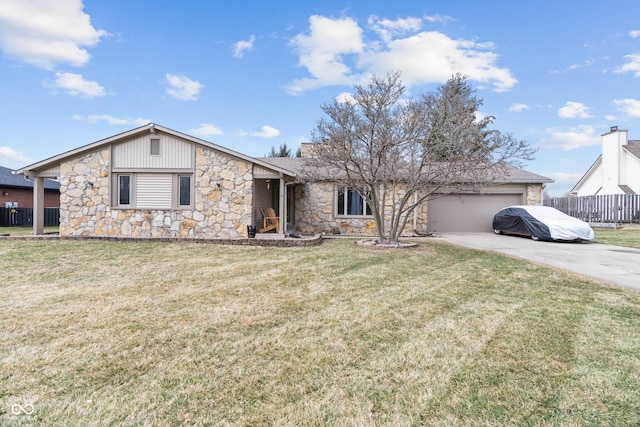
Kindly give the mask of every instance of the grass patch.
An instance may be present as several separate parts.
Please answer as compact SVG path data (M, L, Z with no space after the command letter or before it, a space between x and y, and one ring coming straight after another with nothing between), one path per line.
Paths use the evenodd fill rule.
M32 234L33 228L31 227L0 227L0 234L8 234L12 236L27 236ZM58 226L49 226L44 228L44 233L56 233L60 230Z
M627 228L620 228L616 229L612 228L594 228L595 236L594 241L605 244L628 247L635 248L640 248L640 228L632 227Z
M0 307L0 424L31 425L367 425L632 425L640 423L640 292L602 285L576 276L516 259L427 240L412 250L369 250L356 247L353 241L335 239L313 248L229 247L193 244L123 243L88 241L0 241L1 292ZM33 404L34 414L13 415L12 404Z

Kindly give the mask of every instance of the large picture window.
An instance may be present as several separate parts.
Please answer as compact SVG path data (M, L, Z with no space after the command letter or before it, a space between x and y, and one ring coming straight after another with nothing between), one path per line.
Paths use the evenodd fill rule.
M358 191L348 187L340 187L337 192L337 216L371 216L372 214L371 209Z
M114 207L120 207L132 209L160 209L164 210L182 208L188 208L192 206L192 174L131 172L133 173L120 173L115 176L113 199Z

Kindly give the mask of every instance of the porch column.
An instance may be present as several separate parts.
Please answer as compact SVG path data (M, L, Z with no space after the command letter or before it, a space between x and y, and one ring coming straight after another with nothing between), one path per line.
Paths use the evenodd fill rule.
M44 177L33 177L33 184L34 182L33 191L33 235L39 235L43 234L44 230Z
M283 234L285 233L286 222L285 207L285 182L282 176L279 180L280 185L279 186L279 228L278 233Z

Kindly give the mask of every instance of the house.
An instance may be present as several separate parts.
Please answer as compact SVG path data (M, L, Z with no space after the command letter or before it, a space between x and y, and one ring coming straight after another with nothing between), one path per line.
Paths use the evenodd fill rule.
M12 169L0 166L0 208L33 208L33 182L27 179L23 176L14 174ZM48 179L44 180L44 207L50 207L55 208L59 207L60 193L60 186L59 182Z
M616 126L612 126L610 131L602 135L602 153L573 188L570 193L577 196L607 195L620 194L640 194L640 141L628 140L628 131L620 129Z
M492 231L492 216L503 207L522 204L535 205L541 204L543 186L553 180L521 169L507 168L507 173L491 185L483 187L477 191L442 195L437 195L415 210L413 217L405 229L406 234L425 234L437 232L462 231ZM304 234L317 233L337 233L351 235L376 235L376 224L366 204L358 193L347 188L339 188L333 182L307 182L303 185L294 186L295 230ZM303 143L301 147L302 158L264 158L263 160L301 175L305 166L305 157L313 156L313 144Z
M287 183L295 181L295 175L286 170L197 138L154 124L150 124L74 149L28 166L16 172L34 179L34 232L39 235L42 231L43 183L45 178L57 178L60 182L60 235L147 237L181 237L234 238L247 237L247 226L261 221L259 208L273 207L280 212L284 212L284 190ZM285 221L280 221L280 233L284 233Z
M55 178L60 180L60 235L139 237L190 237L235 239L248 237L248 226L255 226L259 232L263 225L263 212L272 207L278 215L277 232L282 235L293 232L308 234L338 232L357 235L376 235L375 222L361 196L348 188L340 188L332 182L302 182L300 176L305 167L306 158L254 158L180 132L154 124L149 124L69 151L28 166L18 172L34 180L34 232L39 235L42 231L43 184L45 178ZM476 193L443 196L424 205L415 215L408 233L419 232L477 229L490 230L492 214L502 207L512 204L540 204L543 184L550 179L514 168L503 180Z

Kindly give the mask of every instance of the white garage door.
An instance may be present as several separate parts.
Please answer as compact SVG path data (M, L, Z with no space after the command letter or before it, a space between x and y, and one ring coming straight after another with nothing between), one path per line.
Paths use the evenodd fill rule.
M495 213L503 207L523 204L523 194L474 194L470 195L447 195L429 201L428 218L428 228L430 232L462 231L467 232L492 231L492 220Z

